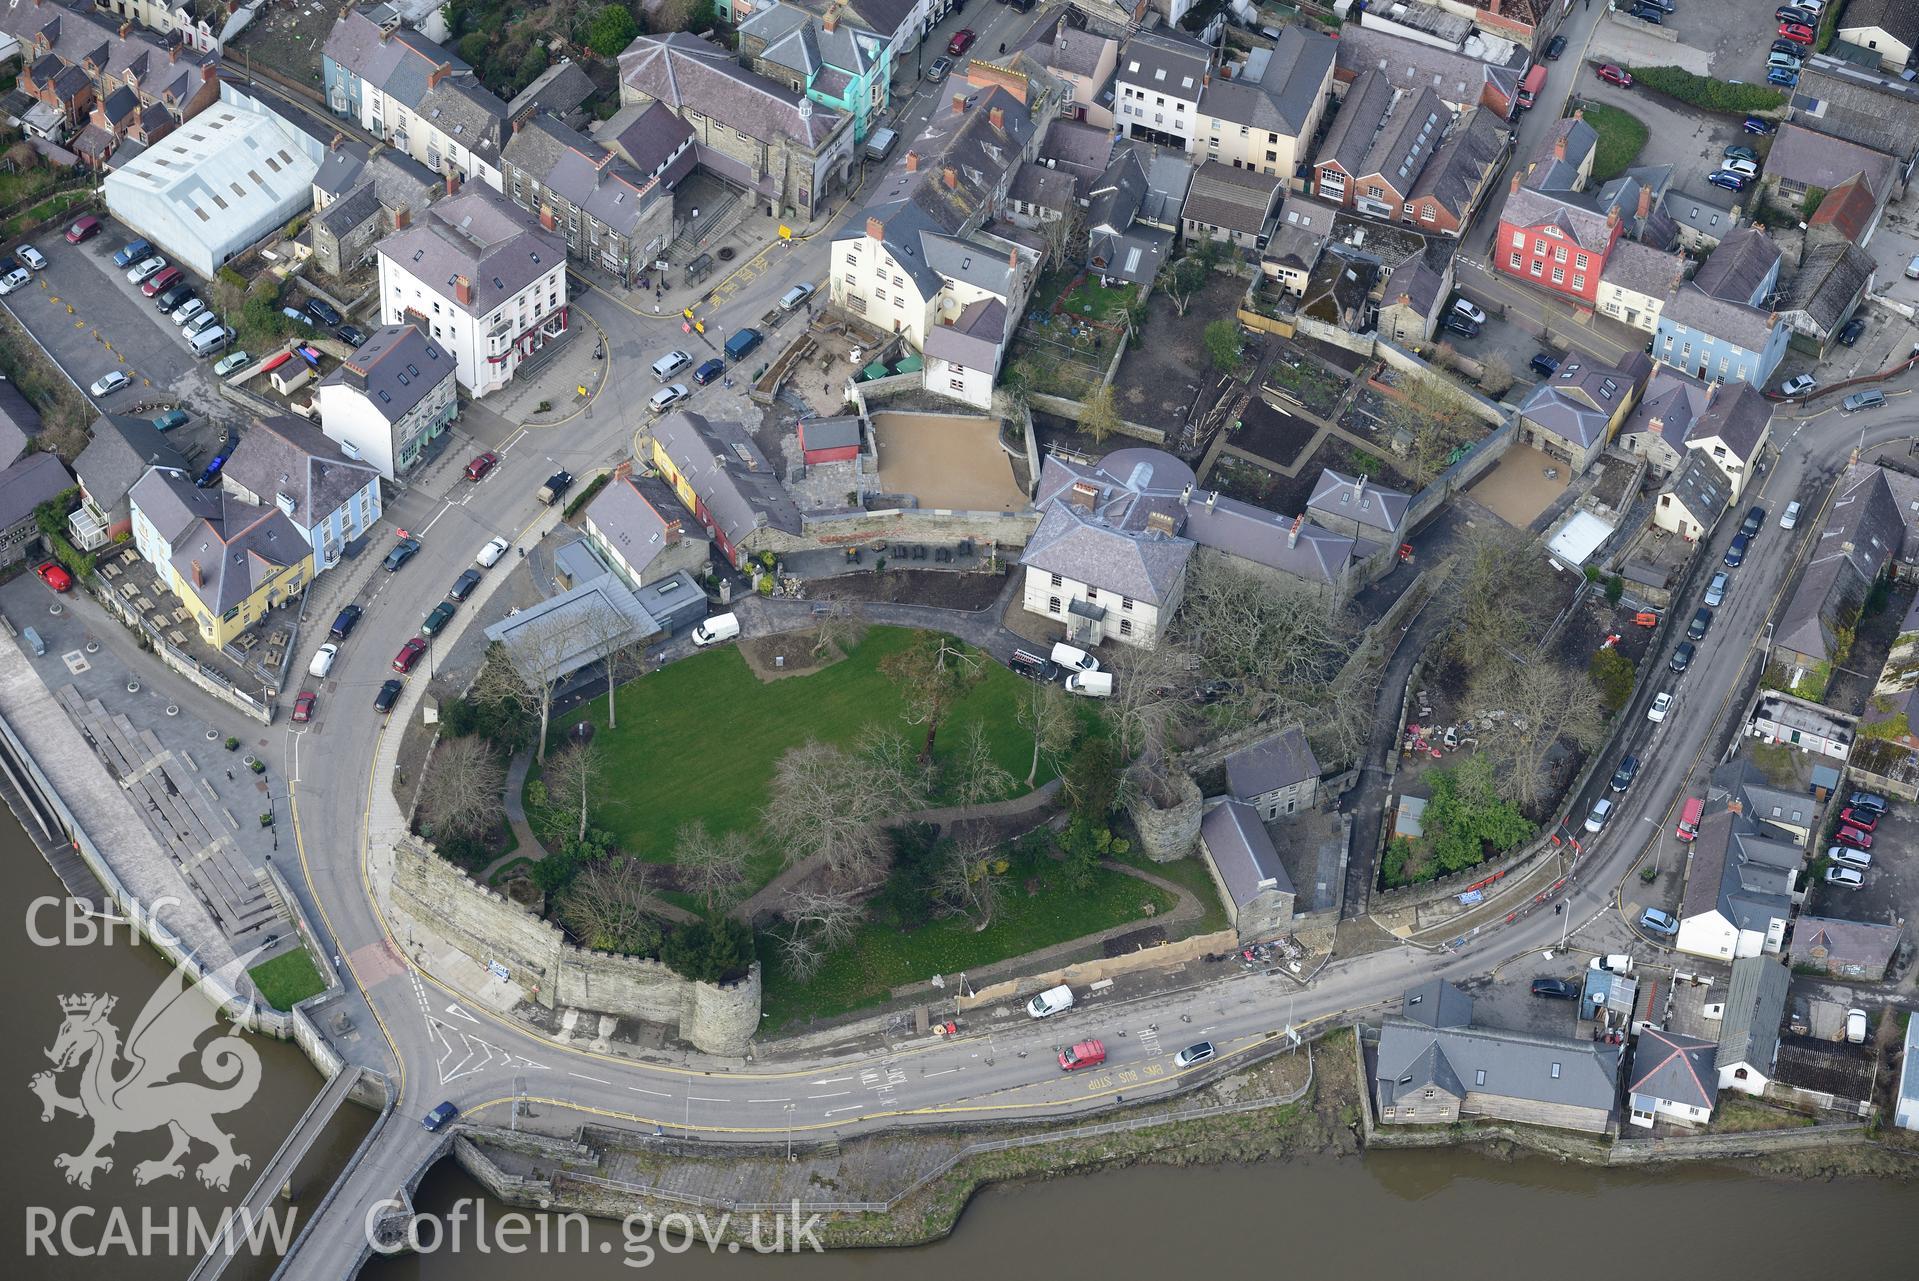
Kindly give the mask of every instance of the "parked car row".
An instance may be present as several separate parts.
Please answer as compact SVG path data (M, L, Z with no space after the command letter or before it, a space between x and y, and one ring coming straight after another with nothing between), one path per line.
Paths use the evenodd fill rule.
M1090 697L1109 697L1113 688L1113 674L1102 670L1097 658L1084 650L1063 642L1054 644L1048 658L1024 649L1016 649L1009 664L1014 673L1042 683L1062 680L1068 692Z

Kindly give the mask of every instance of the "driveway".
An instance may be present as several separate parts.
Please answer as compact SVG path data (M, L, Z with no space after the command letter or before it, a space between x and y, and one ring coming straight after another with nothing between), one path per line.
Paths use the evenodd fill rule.
M132 237L121 227L109 221L103 231L81 246L68 245L57 233L36 243L49 262L46 271L37 274L31 286L6 297L3 304L35 336L83 392L99 377L118 368L134 381L132 386L94 402L103 412L132 413L137 405L159 402L184 404L197 414L210 413L218 402L208 364L194 359L181 333L113 264L112 255Z

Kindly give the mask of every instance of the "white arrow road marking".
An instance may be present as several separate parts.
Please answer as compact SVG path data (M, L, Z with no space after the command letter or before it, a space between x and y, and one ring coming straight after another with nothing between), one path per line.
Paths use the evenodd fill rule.
M449 1004L444 1012L477 1024L477 1017L466 1011L456 1004Z
M429 1016L429 1034L442 1048L437 1064L442 1086L462 1077L476 1074L491 1065L497 1056L499 1060L510 1063L514 1056L497 1046Z
M853 1075L842 1076L840 1077L819 1079L808 1083L815 1085L820 1085L844 1082L854 1079Z

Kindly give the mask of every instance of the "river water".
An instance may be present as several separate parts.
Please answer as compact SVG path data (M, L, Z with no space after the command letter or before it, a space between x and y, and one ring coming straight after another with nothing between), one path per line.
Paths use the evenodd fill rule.
M1523 1267L1531 1275L1612 1281L1622 1269L1652 1265L1706 1281L1750 1281L1814 1268L1829 1275L1912 1275L1910 1228L1919 1200L1913 1187L1868 1180L1806 1183L1759 1177L1729 1165L1660 1171L1601 1171L1538 1159L1498 1162L1467 1151L1446 1150L1237 1167L1141 1168L987 1191L968 1208L951 1238L929 1248L761 1258L749 1254L663 1253L657 1240L630 1243L620 1224L598 1221L562 1234L566 1248L548 1255L570 1281L602 1281L648 1272L716 1279L912 1276L917 1281L973 1281L996 1274L1104 1277L1189 1276L1202 1266L1235 1277L1259 1269L1316 1276L1500 1277ZM134 1226L189 1210L213 1217L250 1187L251 1171L240 1171L227 1195L203 1188L192 1177L205 1149L189 1152L187 1176L136 1187L133 1167L166 1151L159 1131L123 1134L112 1151L116 1163L87 1190L66 1183L53 1161L84 1146L91 1127L71 1114L42 1124L40 1102L27 1088L61 1027L60 997L76 992L112 993L120 999L112 1020L123 1032L169 971L157 952L123 940L38 946L27 935L27 903L60 892L57 881L8 815L0 811L0 847L14 892L0 953L15 986L0 1064L0 1124L14 1136L0 1171L0 1258L24 1261L4 1275L118 1281L170 1281L187 1276L195 1259L150 1235L145 1258L122 1248L109 1229L117 1206ZM259 1169L318 1089L319 1076L295 1046L251 1037L262 1060L264 1083L244 1109L218 1118ZM483 1234L466 1232L467 1249L373 1261L361 1281L527 1281L541 1265L526 1255L471 1244ZM334 1135L295 1178L295 1224L363 1134L371 1116L348 1107ZM432 1173L420 1191L419 1210L443 1222L481 1191L449 1163ZM116 1247L99 1259L44 1251L28 1229L48 1217L71 1226L72 1245ZM60 1075L60 1093L76 1093L75 1071ZM489 1202L482 1213L495 1222L508 1208ZM55 914L38 918L41 933L57 931ZM235 1272L244 1281L268 1274L262 1266Z

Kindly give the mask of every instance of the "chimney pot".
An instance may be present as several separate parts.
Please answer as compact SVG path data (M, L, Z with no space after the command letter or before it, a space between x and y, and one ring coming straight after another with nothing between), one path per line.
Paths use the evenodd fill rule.
M451 74L451 63L441 63L429 73L428 85L429 89L437 86Z
M1303 514L1295 518L1288 535L1288 548L1296 548L1304 518Z
M838 21L838 9L834 8L829 10L825 15L822 21L822 25L827 32L832 32L837 29Z
M958 170L952 166L945 166L942 172L943 184L950 190L956 190L958 183Z
M884 226L882 221L876 217L868 216L866 227L867 238L877 241L884 240Z
M1567 154L1567 143L1566 138L1563 134L1554 142L1553 153L1556 160L1565 161Z

